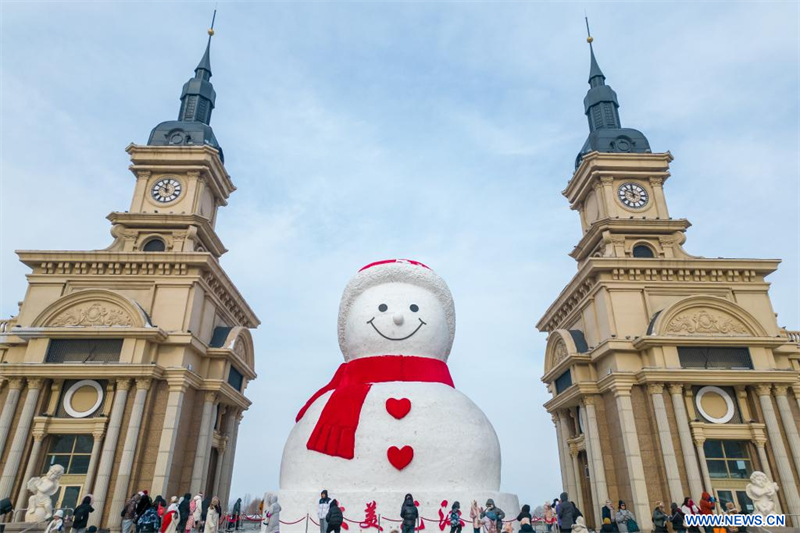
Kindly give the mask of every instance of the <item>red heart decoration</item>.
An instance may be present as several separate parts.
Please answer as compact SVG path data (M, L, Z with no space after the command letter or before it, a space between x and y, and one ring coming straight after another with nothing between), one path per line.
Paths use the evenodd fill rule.
M390 398L386 400L386 409L389 414L398 420L403 418L410 412L411 406L411 401L406 398L398 399Z
M401 470L405 468L412 461L414 454L413 448L410 446L404 446L401 450L395 446L391 446L387 451L387 456L389 461L396 469Z

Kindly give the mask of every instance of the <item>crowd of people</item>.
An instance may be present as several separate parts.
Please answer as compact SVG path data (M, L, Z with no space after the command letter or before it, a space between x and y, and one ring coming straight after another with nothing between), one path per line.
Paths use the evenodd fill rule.
M667 511L664 502L658 501L652 512L653 533L669 533L670 529L676 533L699 533L701 528L694 526L688 528L685 524L685 516L695 514L708 515L720 512L727 514L738 514L742 512L731 502L727 502L724 510L718 508L718 502L708 492L703 492L700 501L696 504L690 497L686 497L680 505L673 501ZM569 500L567 493L562 493L560 497L544 504L542 517L547 533L586 533L587 529L583 515L574 503ZM611 501L607 500L601 510L602 523L598 531L604 533L636 533L641 531L635 516L624 500L619 500L616 509ZM705 528L705 533L746 533L745 528L709 528Z
M146 489L132 495L121 510L122 533L219 533L220 529L240 529L242 517L242 500L238 499L229 515L223 516L219 499L206 497L201 492L193 496L187 492L183 497L171 496L169 503L160 495L152 499ZM588 533L584 515L564 491L551 502L546 502L532 514L530 505L524 504L515 519L507 519L505 512L490 498L482 507L475 499L469 504L468 518L459 501L452 502L446 521L450 526L450 533L463 533L464 524L470 524L474 533L534 533L536 524L542 525L546 533ZM658 501L652 512L653 533L701 533L699 527L685 527L685 516L693 514L740 513L733 503L727 502L724 511L718 508L718 503L713 496L704 491L698 504L687 496L680 505L673 501L667 510L663 502ZM604 533L638 533L640 529L637 518L624 501L619 500L616 507L609 499L601 509L601 523L598 531ZM345 518L337 500L330 497L326 489L320 495L317 513L320 533L340 533ZM393 530L389 533L414 533L419 524L420 517L417 504L412 495L407 493L400 509L400 531ZM90 514L94 512L92 495L86 495L72 514L72 530L76 533L97 533L97 527L88 525ZM280 529L280 506L275 495L270 495L262 505L262 529L267 533L278 533ZM58 533L63 531L65 518L62 510L57 510L44 533ZM708 528L704 533L747 533L743 528L729 528L725 531Z
M150 497L146 489L134 494L126 502L120 513L122 533L218 533L223 524L223 515L218 497L205 498L201 492L193 497L189 492L182 497L172 496L168 503L162 496ZM92 495L87 495L74 510L71 517L71 533L97 533L97 527L88 525L90 514L94 512ZM58 533L64 530L65 522L64 510L59 509L54 514L44 533ZM225 529L239 529L241 522L241 498L233 506L233 511L228 517Z
M189 492L180 497L173 495L168 503L160 494L152 499L145 489L132 495L121 511L122 523L122 533L217 533L221 529L239 529L241 517L241 498L237 501L227 523L223 524L224 517L219 499L215 497L207 497L200 493L193 496Z

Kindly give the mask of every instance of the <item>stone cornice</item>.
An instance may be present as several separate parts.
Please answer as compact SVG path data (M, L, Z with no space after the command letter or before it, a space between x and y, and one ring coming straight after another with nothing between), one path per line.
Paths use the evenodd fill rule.
M795 385L800 379L800 372L793 370L737 370L717 369L709 370L705 369L669 368L649 368L635 372L635 379L638 384L644 384L653 382L675 384L732 385L751 385L757 383Z
M128 228L144 228L156 230L183 228L193 226L197 227L197 233L203 243L208 246L211 252L218 257L227 252L221 240L211 225L210 220L197 214L174 214L152 213L132 213L112 212L106 218L113 224L119 224Z
M777 347L787 344L787 339L780 337L725 336L720 335L714 336L704 336L683 335L679 336L648 336L640 337L634 340L633 345L637 350L642 350L656 346L707 346L711 345L718 346L750 346Z
M575 364L589 364L592 362L592 358L586 354L575 354L567 356L563 359L546 373L541 379L542 382L549 383L554 380Z
M160 343L165 341L168 337L167 332L157 327L151 327L139 328L118 326L102 327L77 326L73 327L19 327L14 329L14 334L22 339L43 338L56 338L63 339L88 337L95 338L112 336L116 338L141 338Z
M537 329L549 332L559 328L576 312L582 308L581 304L601 286L611 283L622 283L627 282L657 284L689 283L693 287L700 283L706 284L710 287L717 287L721 284L742 283L763 283L763 278L776 270L781 260L773 259L720 259L702 258L680 259L648 258L589 258L550 306L536 325Z
M208 348L206 353L209 357L229 360L233 366L249 380L253 380L257 378L257 375L254 370L249 367L245 361L243 361L233 349L223 348Z
M707 439L733 439L752 440L756 442L766 442L767 438L765 430L765 424L753 422L740 424L716 424L701 422L690 422L690 427L693 439L696 445L701 444Z
M108 418L103 416L99 417L76 418L41 416L33 417L32 432L43 436L49 434L92 434L95 439L104 435Z
M0 366L0 376L12 379L16 377L51 379L55 377L62 379L85 379L89 372L93 378L98 379L152 378L161 379L163 375L163 367L149 364L103 363L92 364L50 363L5 363Z
M223 380L203 380L203 391L207 394L212 393L216 395L216 400L239 408L243 411L248 409L252 402L240 392L236 390Z
M597 383L587 382L580 382L574 384L561 393L547 401L544 405L545 409L552 414L555 410L578 406L584 397L599 394L600 392Z
M227 312L233 321L250 328L256 328L260 323L258 318L212 254L204 252L164 252L157 254L136 252L82 251L33 251L17 251L21 261L32 269L29 279L34 279L38 276L58 276L62 277L87 276L115 276L145 279L151 276L188 276L199 277L210 295L216 299L221 309Z
M660 219L631 219L605 218L594 222L569 255L577 260L581 260L594 249L601 240L605 231L609 231L614 234L637 235L660 235L671 234L688 229L691 225L687 219L668 220Z

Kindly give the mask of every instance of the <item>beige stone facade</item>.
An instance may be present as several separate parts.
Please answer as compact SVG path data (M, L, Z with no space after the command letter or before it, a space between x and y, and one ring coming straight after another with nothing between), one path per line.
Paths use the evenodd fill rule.
M187 492L218 495L224 505L228 502L238 426L250 403L244 394L249 381L256 378L251 330L260 322L217 261L226 250L214 230L218 207L224 206L234 187L216 149L206 146L131 146L127 148L135 181L130 211L109 214L114 241L107 249L94 251L18 251L18 256L30 269L27 291L16 318L0 322L0 498L11 497L19 511L27 506L26 480L58 462L66 468L56 503L71 508L86 494L94 494L96 510L89 523L118 530L122 505L131 494L142 489L167 498Z
M704 491L746 510L749 502L744 491L750 471L763 470L779 484L780 507L800 527L800 438L796 435L800 417L800 335L779 328L770 300L766 277L777 269L779 260L703 258L689 255L682 247L689 221L670 217L664 190L672 157L669 153L635 154L593 152L585 156L563 193L580 216L584 235L571 254L578 264L578 272L536 325L548 335L543 378L553 398L544 405L555 421L561 457L563 487L582 508L589 524L599 528L601 508L606 500L625 500L645 532L652 527L651 515L657 501L681 503L687 495L697 502Z

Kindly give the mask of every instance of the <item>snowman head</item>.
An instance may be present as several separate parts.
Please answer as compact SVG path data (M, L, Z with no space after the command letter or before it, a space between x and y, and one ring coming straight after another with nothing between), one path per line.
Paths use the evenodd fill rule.
M446 361L451 349L455 332L455 312L452 296L444 280L429 268L421 263L409 260L388 260L370 264L361 269L350 281L345 289L340 305L338 321L338 334L340 346L346 361L364 357L384 355L407 355L433 358Z

